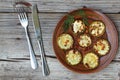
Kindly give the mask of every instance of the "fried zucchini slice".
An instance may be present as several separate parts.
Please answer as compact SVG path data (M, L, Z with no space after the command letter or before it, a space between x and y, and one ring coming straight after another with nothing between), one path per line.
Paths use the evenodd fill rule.
M80 20L76 20L73 24L73 32L75 33L80 32L78 33L83 33L85 30L85 24Z
M82 34L84 35L80 35L79 39L78 37L78 42L81 47L86 47L90 46L92 42L90 36L86 34Z
M81 53L77 50L71 50L67 52L66 57L67 62L71 65L76 65L80 63L82 59Z
M104 39L101 39L99 40L95 43L93 47L96 53L97 53L102 56L107 54L109 52L110 48L109 42L108 41Z
M85 67L89 69L93 69L97 67L99 64L99 57L94 53L92 52L90 52L86 54L83 59L83 63Z
M103 22L99 21L95 21L93 22L92 22L89 28L89 32L92 36L99 37L103 35L105 31L105 26Z
M57 42L58 46L62 49L67 50L65 49L70 49L72 47L73 43L73 39L71 35L69 34L62 34L58 37Z

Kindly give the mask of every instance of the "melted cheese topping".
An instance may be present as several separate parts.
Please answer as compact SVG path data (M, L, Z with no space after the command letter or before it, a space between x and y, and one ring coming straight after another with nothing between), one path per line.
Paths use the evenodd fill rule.
M67 62L71 65L77 65L79 62L80 64L80 62L82 59L80 52L72 50L71 50L67 53L66 58Z
M93 49L94 47L95 51L100 55L104 55L107 54L110 48L109 44L107 40L101 40L97 41L98 42L94 45Z
M98 65L98 58L99 60L98 56L91 52L89 53L88 53L84 56L83 61L83 63L86 68L93 69L97 67Z
M70 49L72 47L73 43L73 37L72 39L71 35L67 34L63 34L59 36L57 40L57 42L60 48L63 49Z
M98 21L96 21L91 24L89 30L90 28L90 31L91 35L95 36L99 36L98 37L102 35L105 31L105 26L102 22Z
M81 32L83 32L85 29L85 24L80 20L76 20L73 24L73 29L74 33Z
M81 35L78 41L80 46L83 47L89 47L87 46L91 45L92 42L90 36L89 36L85 34L83 35Z

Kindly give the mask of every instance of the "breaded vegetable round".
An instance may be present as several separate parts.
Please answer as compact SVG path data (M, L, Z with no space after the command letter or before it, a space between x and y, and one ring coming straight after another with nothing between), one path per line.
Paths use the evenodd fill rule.
M93 47L96 53L97 53L102 56L107 54L109 52L110 48L109 42L108 41L104 39L101 39L99 40L95 43Z
M57 42L58 46L62 49L66 49L64 50L69 49L72 47L73 43L73 39L71 35L69 34L62 34L58 37Z
M78 37L78 42L81 47L86 47L90 46L92 42L90 36L86 35L88 34L82 34L84 35L80 35L79 39Z
M76 50L74 51L75 50L71 50L67 52L66 57L67 62L71 65L76 65L80 63L82 59L81 53L80 52Z
M73 29L74 33L78 33L76 32L83 33L85 30L85 24L80 20L76 20L73 24Z
M95 21L93 22L92 22L89 28L89 33L93 36L98 37L103 35L105 31L105 26L103 22L99 21Z
M93 69L97 67L99 63L99 58L95 53L91 52L89 53L88 53L84 56L83 61L84 66L89 69Z

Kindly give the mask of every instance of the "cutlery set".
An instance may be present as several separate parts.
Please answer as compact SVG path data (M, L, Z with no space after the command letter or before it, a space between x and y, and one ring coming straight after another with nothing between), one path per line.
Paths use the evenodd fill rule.
M48 76L50 73L49 69L45 55L44 44L43 45L42 33L40 24L39 19L37 5L35 4L33 5L32 6L32 17L34 29L38 44L40 50L38 51L40 51L41 59L42 70L43 76ZM34 50L29 36L28 31L28 24L29 24L26 11L25 12L24 7L18 7L20 8L16 8L16 10L18 13L18 17L21 24L25 30L27 40L29 49L30 57L31 67L34 69L38 68L38 64L36 59L35 56Z

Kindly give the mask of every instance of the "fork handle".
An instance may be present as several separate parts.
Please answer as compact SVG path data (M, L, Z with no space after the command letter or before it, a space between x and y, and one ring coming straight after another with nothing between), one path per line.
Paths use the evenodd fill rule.
M31 67L34 69L38 68L38 65L34 52L30 39L28 32L28 30L26 26L25 31L27 40L29 48L30 56Z
M41 57L42 69L43 76L48 76L50 73L49 67L47 63L46 57L45 56L45 52L42 40L38 40L39 50L40 48Z

